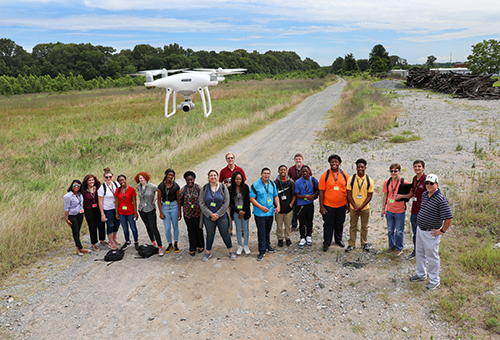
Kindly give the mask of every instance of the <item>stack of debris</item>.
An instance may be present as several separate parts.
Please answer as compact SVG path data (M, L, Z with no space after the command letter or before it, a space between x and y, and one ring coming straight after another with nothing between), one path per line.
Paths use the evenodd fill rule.
M424 68L412 68L409 72L406 81L406 86L411 87L434 90L440 92L451 94L457 97L473 99L500 99L500 87L495 87L491 86L498 80L491 78L491 75L485 74L459 74L451 72L447 73L441 73Z

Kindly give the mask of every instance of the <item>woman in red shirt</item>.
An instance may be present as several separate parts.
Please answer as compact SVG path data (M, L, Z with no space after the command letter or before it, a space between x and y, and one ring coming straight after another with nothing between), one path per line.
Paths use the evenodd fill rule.
M136 222L138 215L137 211L136 190L132 187L127 185L126 175L118 175L118 182L121 186L116 189L114 196L116 197L115 203L116 205L116 217L119 218L122 226L126 242L122 247L122 249L126 249L131 246L129 230L129 224L132 231L136 249L138 248L138 231L136 226Z

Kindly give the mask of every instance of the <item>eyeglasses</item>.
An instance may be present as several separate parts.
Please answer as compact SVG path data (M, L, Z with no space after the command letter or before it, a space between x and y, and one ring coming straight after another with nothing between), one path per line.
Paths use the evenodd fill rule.
M234 159L234 157L228 157L225 159Z
M399 170L390 170L391 173L395 173L399 172Z
M426 181L425 183L424 181L425 185L434 185L435 183L434 182L430 182Z
M81 187L81 185L79 184L75 184L77 183L73 184L73 187Z
M107 176L104 176L106 179L114 177L111 175Z

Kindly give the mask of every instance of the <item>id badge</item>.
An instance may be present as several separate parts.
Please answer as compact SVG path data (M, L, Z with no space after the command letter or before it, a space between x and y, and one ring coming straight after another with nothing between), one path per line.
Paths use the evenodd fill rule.
M335 191L338 191L339 189L338 185L337 187L336 185L334 188Z
M358 199L362 199L363 198L362 195L358 194L357 197Z
M80 213L84 213L84 209L83 209L78 212Z
M287 199L286 195L284 195L280 198L283 200L286 200Z
M167 205L170 205L170 201L165 201L166 206Z
M210 205L212 207L216 207L216 203L215 202L211 202Z
M242 205L238 205L237 208L237 209L241 209L240 210L244 207Z
M95 202L93 205L92 203L92 208L96 208L97 206L97 205Z
M122 206L122 210L128 210L127 206Z
M191 205L191 209L195 208L194 207L194 205Z
M272 202L271 198L268 198L267 202L270 203Z
M394 199L390 199L389 202L391 203L395 203Z

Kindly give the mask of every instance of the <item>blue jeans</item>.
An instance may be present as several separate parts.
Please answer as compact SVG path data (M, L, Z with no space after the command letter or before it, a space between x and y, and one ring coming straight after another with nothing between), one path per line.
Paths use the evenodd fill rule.
M387 211L386 214L388 232L388 236L389 248L392 249L395 245L398 250L402 250L404 245L404 234L405 216L405 212L399 213L394 213Z
M215 222L205 216L203 218L207 234L206 239L206 250L211 251L214 240L215 233L217 227L219 230L219 232L227 248L230 249L232 248L232 244L228 229L229 223L227 214L219 218Z
M249 220L241 219L239 219L239 214L235 213L234 212L233 217L234 222L235 220L237 241L239 246L242 246L242 241L241 234L243 228L244 238L244 245L248 247L249 227Z
M107 222L107 235L110 235L118 232L120 225L120 220L116 219L116 214L115 209L111 209L113 210L104 210L104 213L107 219L106 224Z
M259 253L265 254L268 247L270 247L270 232L272 228L273 220L274 216L258 216L254 215L258 233L258 243Z
M411 217L410 218L412 231L414 248L413 252L415 252L416 247L416 243L417 225L417 214L415 214L411 213Z
M169 205L162 203L162 211L165 216L165 219L163 219L163 224L164 224L167 241L170 245L172 242L172 237L171 226L173 226L174 240L177 243L179 239L179 232L178 219L179 209L176 201L172 201Z
M136 222L133 214L131 215L124 215L120 214L120 223L121 223L124 234L125 239L128 244L130 242L129 225L132 230L133 235L135 243L136 242L138 242L138 231L136 226Z

